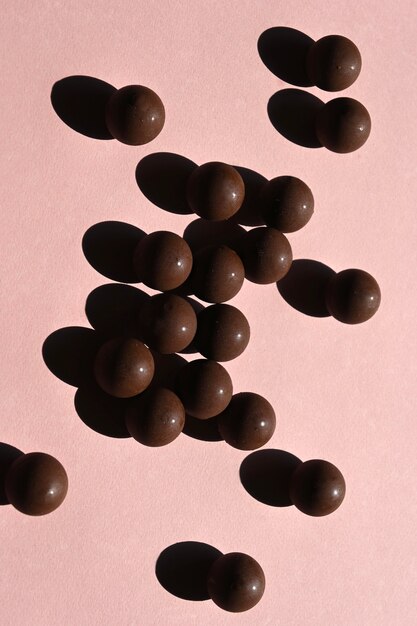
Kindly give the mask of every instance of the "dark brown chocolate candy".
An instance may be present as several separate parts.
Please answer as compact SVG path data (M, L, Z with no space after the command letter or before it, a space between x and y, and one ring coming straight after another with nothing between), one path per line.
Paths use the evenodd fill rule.
M274 228L283 233L287 233L294 232L304 227L308 222L312 216L314 211L314 199L310 188L301 180L295 177L289 176L281 176L273 179L266 183L263 188L260 196L260 200L263 216L267 225Z
M193 171L188 181L187 188L187 197L190 208L198 215L208 220L226 220L236 213L242 205L245 194L245 187L242 178L236 169L229 165L218 162L210 162L200 166Z
M319 111L316 118L316 131L318 139L326 148L337 153L350 153L362 147L367 140L371 130L371 118L366 108L359 102L351 98L336 98L325 104Z
M265 588L265 574L257 561L248 555L236 552L226 554L219 557L210 568L207 580L208 593L213 601L224 610L232 612L242 612L253 608L263 596Z
M95 378L100 387L107 393L115 397L124 398L132 397L142 392L148 387L152 380L154 372L154 361L150 350L139 340L132 338L116 338L108 341L100 348L95 358L94 369Z
M222 245L220 246L212 246L202 250L195 256L193 271L190 279L193 289L194 294L203 301L214 303L220 303L231 299L238 293L242 286L244 281L245 273L243 264L238 254L227 246Z
M177 381L176 390L185 407L186 413L194 417L201 419L207 419L219 414L225 409L231 400L233 391L232 382L230 376L224 367L215 361L203 359L197 359L189 363L180 370L177 377Z
M266 444L271 438L274 433L276 425L276 418L274 410L270 403L264 398L256 393L248 392L244 392L234 395L228 406L218 417L219 432L227 443L236 448L243 450L254 450Z
M195 344L198 350L204 357L217 361L228 361L236 358L244 351L248 344L250 336L250 329L248 321L241 311L231 305L225 304L215 304L206 308L198 314L197 323L197 332L195 340Z
M138 323L140 336L143 336L145 343L151 348L163 354L168 354L179 352L187 347L194 338L197 328L197 318L193 308L189 302L176 294L168 293L154 295L141 306Z
M148 235L141 240L136 248L134 255L134 266L139 279L149 287L161 291L173 290L183 284L190 274L193 262L192 253L186 241L177 234L166 231L157 231Z
M347 269L337 274L331 278L327 286L326 293L326 303L329 313L339 321L349 324L355 324L364 322L368 320L375 314L379 307L381 300L381 294L379 286L375 279L368 273L362 270L354 269Z
M360 52L357 47L352 41L345 37L337 35L330 35L322 38L316 42L311 46L307 55L307 72L312 82L321 89L332 92L344 90L353 84L359 75L362 64Z
M10 467L7 473L5 483L5 489L8 500L19 511L28 515L37 516L49 514L60 506L66 497L68 486L68 478L65 470L61 463L51 455L39 452L35 452L19 456Z
M160 387L147 390L132 401L126 413L126 425L129 432L134 439L147 446L156 447L167 445L176 439L183 429L185 421L185 412L184 407L177 395L169 389Z
M145 86L137 85L130 85L115 91L109 99L106 108L106 125L112 136L121 142L130 145L141 145L149 142L156 138L163 128L165 121L165 109L160 97L153 91Z
M344 498L346 489L344 478L339 469L329 462L322 460L310 460L303 463L296 468L292 476L290 484L290 497L292 502L299 510L308 515L315 516L325 516L335 511L341 504Z
M252 282L259 284L268 284L278 281L285 276L291 267L292 259L292 251L289 242L285 236L274 228L268 227L259 227L249 231L241 238L239 246L239 251L244 267L245 277Z

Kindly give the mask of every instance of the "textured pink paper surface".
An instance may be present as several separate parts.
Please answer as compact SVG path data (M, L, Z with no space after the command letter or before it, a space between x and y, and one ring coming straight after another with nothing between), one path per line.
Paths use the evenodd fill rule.
M70 488L65 504L51 516L30 519L6 505L0 508L0 622L4 625L167 625L406 626L415 624L416 604L416 312L417 221L415 204L417 175L415 1L274 3L264 1L50 2L13 1L3 6L1 33L2 119L1 180L1 421L0 440L26 451L41 450L58 456L69 472ZM347 495L343 505L332 517L309 518L293 508L269 508L249 496L239 481L239 467L246 454L221 443L207 443L183 436L165 449L148 449L129 439L110 439L93 432L78 418L73 405L74 389L52 375L41 358L42 343L53 330L68 326L88 326L84 311L86 297L97 286L110 282L90 267L81 250L82 236L91 225L104 220L121 220L146 230L170 229L181 234L193 217L173 215L150 204L135 184L135 166L145 155L160 151L176 152L198 163L217 159L251 168L269 178L284 174L298 175L312 187L317 209L308 227L290 237L295 258L317 259L337 270L358 266L377 276L384 297L380 311L369 323L351 328L328 318L308 317L290 307L273 286L246 284L234 302L245 312L253 328L249 348L239 359L227 365L237 391L251 390L265 395L276 408L279 425L269 447L286 450L302 458L325 458L339 466L347 480ZM371 137L362 150L344 156L291 144L273 129L265 109L272 93L287 87L264 66L256 49L261 32L276 25L299 29L315 39L335 32L353 38L362 52L364 70L346 94L366 104L374 121ZM49 101L54 82L74 74L92 75L118 87L135 82L147 85L159 92L167 109L166 127L157 139L144 147L127 147L115 141L98 141L74 132L57 117ZM176 542L190 540L205 542L223 551L247 551L263 565L268 585L262 602L247 614L226 614L210 602L187 602L168 593L155 578L155 563L162 550ZM309 89L325 101L333 96Z

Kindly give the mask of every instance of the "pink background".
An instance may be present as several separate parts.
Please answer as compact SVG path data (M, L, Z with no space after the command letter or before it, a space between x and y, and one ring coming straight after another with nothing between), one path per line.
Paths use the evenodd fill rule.
M1 396L1 440L25 451L41 450L57 456L68 470L71 487L64 505L51 516L30 519L6 505L0 508L0 596L2 624L91 625L318 625L414 625L416 612L416 522L415 385L416 379L415 268L417 263L416 192L417 137L415 119L417 49L415 42L416 2L308 2L272 3L268 1L75 2L18 0L2 6L2 141L1 316L2 321ZM292 309L273 286L246 284L233 303L244 310L252 326L252 341L243 356L227 365L236 390L253 390L266 396L276 408L279 424L269 447L287 450L303 459L324 458L338 465L347 479L347 497L338 512L326 518L309 518L293 508L269 508L249 496L240 483L238 469L246 454L221 443L207 443L182 436L166 449L148 449L129 439L111 439L91 431L78 417L73 407L74 388L57 379L47 368L40 353L45 338L59 327L88 325L84 312L85 298L97 286L110 282L90 267L81 250L82 234L93 224L107 219L135 224L147 232L161 228L181 233L193 217L170 214L149 203L135 183L135 166L147 153L172 151L198 162L220 160L249 167L269 178L284 174L298 175L312 187L317 209L308 227L290 237L295 257L317 259L337 270L358 266L377 276L384 297L380 311L369 323L350 328L330 318L310 318ZM363 54L362 75L346 94L361 100L371 112L374 130L362 150L343 156L291 144L274 130L265 112L269 97L287 86L265 67L257 52L258 36L272 26L292 26L315 38L338 32L354 39ZM157 139L144 147L127 147L115 141L98 141L74 132L60 120L49 103L52 84L74 74L92 75L118 87L135 82L147 85L159 92L167 109L166 127ZM155 562L162 550L173 543L188 540L207 542L224 552L241 550L254 556L264 567L268 585L262 602L248 614L225 614L211 602L186 602L166 592L154 575ZM311 88L324 101L333 96Z

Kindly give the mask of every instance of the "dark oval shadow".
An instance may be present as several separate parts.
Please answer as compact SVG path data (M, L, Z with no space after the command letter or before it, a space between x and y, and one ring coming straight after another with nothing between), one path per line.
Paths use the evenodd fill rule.
M297 457L292 454L282 450L268 449L264 449L250 454L242 461L240 468L240 479L243 486L248 493L255 499L270 506L279 507L285 507L293 505L289 495L289 488L291 476L295 469L302 461Z
M163 355L155 351L151 350L154 359L155 367L155 372L154 377L151 383L151 387L164 387L174 391L176 387L176 378L179 371L183 366L187 364L187 360L178 354L173 354Z
M133 258L134 251L139 241L145 236L144 232L135 226L127 223L116 221L104 221L91 226L84 235L82 242L83 252L87 260L96 271L114 281L128 283L136 283L140 282L134 269Z
M149 295L138 288L123 284L106 284L98 287L91 292L87 298L86 303L85 310L87 318L92 327L103 335L103 337L126 336L136 336L138 331L140 310L144 302L149 299Z
M42 349L42 353L44 361L49 370L58 378L70 385L77 387L92 379L93 363L96 353L101 343L98 335L94 330L82 327L66 327L55 331L48 336L44 342Z
M10 504L5 491L5 481L6 475L9 469L12 464L16 459L24 454L22 451L6 443L0 442L0 505L5 505Z
M201 218L197 218L188 224L183 233L183 238L186 240L194 254L196 254L205 247L212 245L227 245L234 250L245 231L239 224L230 220L224 221L212 222Z
M160 208L166 211L177 214L190 214L194 212L189 208L186 197L186 187L188 179L193 170L197 167L196 163L178 154L165 152L149 154L139 162L136 169L136 182L140 189L147 199Z
M232 222L246 226L259 226L265 223L261 215L259 201L260 192L267 180L264 176L253 170L238 166L233 167L240 173L245 185L245 195L243 203L238 212L230 218Z
M304 314L315 317L329 317L330 315L327 309L325 295L328 282L336 273L328 266L320 262L307 259L298 259L293 262L289 271L286 276L277 283L277 289L286 302L295 309Z
M98 433L108 437L119 438L128 438L130 435L125 424L125 413L131 399L122 399L113 397L107 394L92 380L78 389L75 395L74 402L75 410L82 421L91 429Z
M308 87L313 86L313 83L309 78L306 71L306 59L307 53L314 40L301 31L286 27L273 27L263 32L258 40L258 52L262 61L271 72L284 81L297 86Z
M194 601L204 601L210 598L207 589L207 577L213 562L223 555L220 551L208 544L190 541L173 544L168 547L160 554L156 563L155 572L157 578L162 587L175 596L182 599Z
M223 441L223 438L220 434L218 427L218 418L217 416L204 420L198 419L188 415L186 415L185 424L183 429L183 433L188 436L195 439L208 442Z
M311 148L319 148L323 146L318 139L315 128L315 122L318 112L324 105L323 101L310 93L296 89L285 89L275 93L270 99L268 103L268 115L272 124L281 135L290 141L301 146Z
M92 138L104 140L114 139L107 128L105 120L105 110L108 99L116 91L115 87L108 83L93 77L76 75L61 79L54 84L51 93L51 103L58 117L69 127L79 133Z

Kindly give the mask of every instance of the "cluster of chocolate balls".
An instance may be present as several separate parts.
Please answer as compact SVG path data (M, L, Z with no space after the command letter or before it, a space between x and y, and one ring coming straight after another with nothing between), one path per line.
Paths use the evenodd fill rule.
M147 446L163 446L175 440L183 429L187 416L203 421L215 418L220 436L230 445L241 450L254 450L266 444L274 433L276 422L275 410L265 398L253 392L233 393L232 381L222 363L242 355L250 339L249 323L241 311L227 303L239 292L245 278L256 284L277 283L290 271L293 251L285 234L295 232L306 225L315 210L312 192L304 182L291 176L282 176L265 183L258 197L259 213L265 225L243 232L231 242L203 245L193 252L185 239L171 232L159 231L147 235L138 243L132 260L139 281L160 293L149 297L137 312L135 327L130 336L118 336L104 342L96 353L93 368L96 382L109 397L129 399L125 414L126 427L133 438ZM48 454L30 453L14 459L4 476L4 491L9 502L22 512L31 515L43 515L56 509L67 495L68 476L61 464ZM245 197L245 185L239 172L232 166L217 161L199 166L191 173L187 183L187 199L190 210L208 222L233 223ZM114 92L108 100L105 114L107 128L113 137L128 145L141 145L153 140L162 130L165 120L165 109L159 96L146 86L131 85ZM252 557L241 553L229 553L216 559L208 573L207 590L214 602L223 609L234 612L246 611L256 605L264 593L265 577L261 567ZM313 516L329 515L339 507L345 495L345 481L339 470L326 460L311 460L297 465L290 478L289 493L292 502L300 511ZM364 322L374 315L380 303L380 289L374 278L362 270L348 269L332 277L327 285L326 302L329 313L341 322L352 324ZM318 114L316 124L317 135L322 144L336 152L351 152L366 142L371 126L368 111L358 102L348 98L338 98L324 105ZM307 55L307 71L315 85L330 91L344 89L352 84L360 72L361 58L356 46L345 38L332 35L316 42ZM192 344L202 357L181 366L170 384L161 384L158 369L161 358L186 350ZM210 305L204 308L189 298L190 293Z

